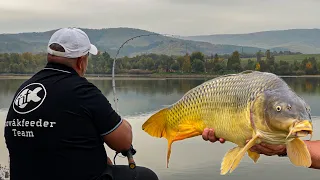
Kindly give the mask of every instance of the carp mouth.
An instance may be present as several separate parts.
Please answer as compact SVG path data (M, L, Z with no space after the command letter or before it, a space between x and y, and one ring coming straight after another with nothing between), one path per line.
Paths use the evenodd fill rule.
M312 138L313 128L311 122L308 120L302 120L304 121L297 122L292 125L290 129L290 131L286 139L290 137L294 138L297 137L305 137L309 135L310 133L310 139Z
M312 130L299 130L301 131L293 132L292 134L293 136L300 137L304 137L310 134L312 135Z

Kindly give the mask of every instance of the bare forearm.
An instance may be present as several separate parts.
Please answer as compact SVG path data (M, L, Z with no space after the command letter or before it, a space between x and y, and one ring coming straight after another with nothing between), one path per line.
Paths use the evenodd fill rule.
M311 156L312 162L312 166L311 164L310 168L319 169L320 169L320 140L316 140L318 141L304 141L306 144L309 150Z
M119 146L123 148L120 149L119 148L117 149L113 149L119 152L122 151L124 151L130 149L130 147L132 143L132 128L130 124L125 120L123 120L123 122L125 126L123 127L125 130L124 129L121 137L121 139L119 135L118 137L118 141L123 145Z
M127 139L127 143L130 144L131 147L133 137L132 132L132 127L128 121L124 120L124 121L126 124L128 130Z

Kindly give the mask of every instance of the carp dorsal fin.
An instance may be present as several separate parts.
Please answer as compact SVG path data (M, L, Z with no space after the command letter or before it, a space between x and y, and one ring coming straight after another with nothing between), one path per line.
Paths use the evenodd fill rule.
M240 74L247 74L256 72L257 71L250 70L246 70L239 73Z
M263 73L259 71L250 70L246 70L238 73L233 73L222 75L219 76L212 79L208 81L206 82L208 82L220 79L220 78L224 78L228 77L237 76L244 74L257 73L257 72L260 73L258 72Z

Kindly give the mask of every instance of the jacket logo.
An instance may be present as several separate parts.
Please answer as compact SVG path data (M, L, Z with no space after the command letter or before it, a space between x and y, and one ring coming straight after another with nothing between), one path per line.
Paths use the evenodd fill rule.
M33 83L24 87L17 95L13 102L13 108L15 111L16 112L20 114L26 114L33 111L39 107L43 102L46 97L46 90L44 86L42 84L38 83Z

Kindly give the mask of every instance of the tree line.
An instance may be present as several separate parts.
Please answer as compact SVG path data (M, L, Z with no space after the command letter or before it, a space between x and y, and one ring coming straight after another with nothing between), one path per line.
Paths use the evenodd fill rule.
M122 57L117 59L116 62L115 73L122 73L140 74L151 73L182 73L186 74L190 73L203 74L217 74L215 75L234 73L240 72L246 70L253 70L271 72L280 75L297 75L310 74L308 75L320 74L320 62L317 61L315 57L309 57L300 62L296 60L292 62L286 61L278 61L275 59L281 55L286 55L282 52L271 52L268 50L264 53L260 51L253 55L241 54L236 50L232 54L222 55L215 54L208 57L199 51L179 56L171 56L160 54L144 54L131 57ZM0 73L28 74L32 74L42 69L46 63L46 53L33 54L29 52L23 53L6 53L0 54ZM113 59L108 52L100 52L98 55L89 57L89 62L87 72L87 74L111 74L112 72ZM243 60L244 57L253 57L246 61ZM286 54L295 54L290 52L286 52Z

